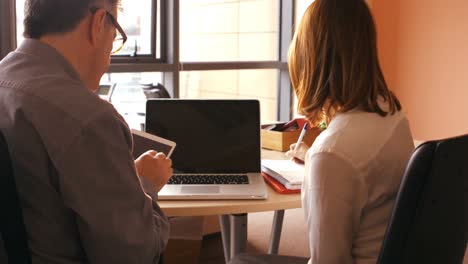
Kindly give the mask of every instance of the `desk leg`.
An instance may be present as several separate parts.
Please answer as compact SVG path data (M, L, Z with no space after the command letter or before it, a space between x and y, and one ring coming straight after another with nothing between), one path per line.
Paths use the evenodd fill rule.
M219 215L219 220L221 231L223 247L225 260L227 264L230 261L231 257L231 250L230 252L231 244L231 228L229 215Z
M247 233L247 214L236 214L230 215L231 227L231 238L230 249L231 253L230 254L232 259L236 254L246 251Z
M270 243L268 253L271 254L278 254L279 245L282 228L283 221L284 217L284 210L277 210L274 215L270 240Z

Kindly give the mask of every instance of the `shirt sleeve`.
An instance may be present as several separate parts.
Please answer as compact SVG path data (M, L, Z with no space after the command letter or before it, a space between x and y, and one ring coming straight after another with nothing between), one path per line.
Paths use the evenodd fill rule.
M139 180L131 153L131 135L126 125L118 117L108 114L104 114L87 125L59 159L57 168L60 181L59 188L65 205L74 213L76 224L87 259L87 263L158 263L159 258L167 243L169 235L169 221L155 201L143 191L142 184Z
M311 257L309 264L354 264L352 250L354 237L356 236L359 226L361 211L364 206L367 194L366 186L360 179L359 171L347 161L333 154L327 153L319 153L310 155L306 163L306 173L303 184L302 191L302 204L304 211L308 234Z

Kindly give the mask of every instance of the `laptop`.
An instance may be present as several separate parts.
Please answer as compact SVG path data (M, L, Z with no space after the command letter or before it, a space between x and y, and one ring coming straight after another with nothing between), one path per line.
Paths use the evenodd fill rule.
M177 145L172 154L174 175L158 194L158 198L162 200L218 199L267 199L267 190L261 172L260 125L260 110L258 100L208 100L186 99L153 99L146 102L146 132L174 141Z

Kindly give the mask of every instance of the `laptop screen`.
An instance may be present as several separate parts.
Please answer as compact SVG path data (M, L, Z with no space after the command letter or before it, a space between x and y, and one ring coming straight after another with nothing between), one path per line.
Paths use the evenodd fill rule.
M259 102L255 100L203 100L181 99L156 99L147 101L146 110L146 131L150 133L176 142L177 145L171 157L173 163L174 173L235 173L260 172L260 117Z

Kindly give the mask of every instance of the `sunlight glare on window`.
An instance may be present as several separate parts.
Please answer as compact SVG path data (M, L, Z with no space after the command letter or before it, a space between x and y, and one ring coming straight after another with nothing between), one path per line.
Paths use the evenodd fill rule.
M273 61L278 60L279 36L279 0L232 0L228 1L212 0L180 0L180 55L181 61L189 62L196 61Z
M24 8L25 0L16 0L16 17L17 33L16 31L17 39L17 45L20 45L21 43L24 39L23 35L24 29L23 21L24 19Z
M133 55L136 50L136 55L146 55L151 54L151 28L153 23L152 18L152 0L139 0L137 5L134 0L121 0L122 12L119 12L118 21L129 38L123 49L115 55Z

